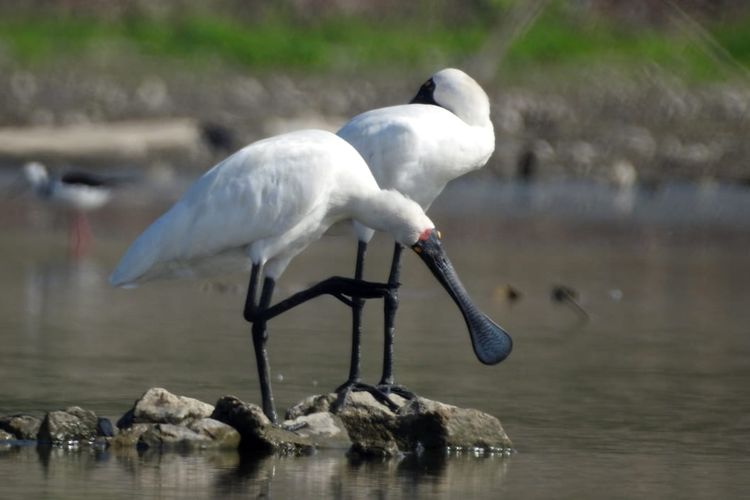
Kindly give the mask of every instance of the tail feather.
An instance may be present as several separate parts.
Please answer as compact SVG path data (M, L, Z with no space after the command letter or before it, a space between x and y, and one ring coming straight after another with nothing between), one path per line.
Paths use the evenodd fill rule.
M117 287L134 285L148 274L156 266L162 261L170 257L170 249L164 243L174 240L167 233L173 233L177 227L176 223L179 219L179 206L175 205L171 210L164 214L146 229L130 246L110 276L109 281L111 285Z

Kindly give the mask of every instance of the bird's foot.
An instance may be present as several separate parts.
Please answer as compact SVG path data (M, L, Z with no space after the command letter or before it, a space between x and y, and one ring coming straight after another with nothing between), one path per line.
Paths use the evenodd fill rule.
M381 382L375 387L380 391L386 395L395 394L404 398L404 399L411 400L417 398L417 394L402 385L393 383L385 383Z
M392 411L396 411L400 406L391 400L387 394L375 386L357 381L348 381L336 389L337 398L331 406L331 413L337 413L344 407L349 396L353 392L369 392L377 401L386 406Z

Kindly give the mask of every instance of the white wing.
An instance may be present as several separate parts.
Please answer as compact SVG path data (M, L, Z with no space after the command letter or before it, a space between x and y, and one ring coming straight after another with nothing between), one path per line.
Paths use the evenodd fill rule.
M195 182L176 204L144 231L130 247L110 278L112 285L123 285L156 277L175 275L196 269L201 262L221 254L247 254L247 246L283 234L296 226L321 203L327 203L332 184L329 177L335 173L326 166L332 161L328 136L341 143L334 135L316 131L301 131L257 142L241 150L214 167ZM262 255L265 260L273 255Z
M381 188L395 189L415 200L426 210L450 180L482 166L486 162L494 148L494 135L481 127L471 127L449 111L438 106L412 104L377 109L355 116L336 133L355 147L366 161Z

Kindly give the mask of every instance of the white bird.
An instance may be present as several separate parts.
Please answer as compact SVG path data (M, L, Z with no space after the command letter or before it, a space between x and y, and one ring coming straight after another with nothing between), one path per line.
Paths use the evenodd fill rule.
M23 166L23 174L34 195L40 199L73 211L73 220L70 231L70 241L71 251L75 257L80 257L89 249L92 241L92 234L85 212L100 208L110 200L112 187L114 183L111 179L85 172L79 172L71 171L58 176L50 176L45 166L38 162L29 162Z
M142 233L130 247L110 277L110 282L116 286L135 284L152 278L210 269L211 262L231 254L244 256L245 268L252 267L243 316L251 323L264 412L275 423L276 417L270 383L266 347L266 321L313 297L328 293L349 304L356 298L382 297L391 292L386 285L344 278L330 278L273 306L271 298L276 281L292 259L326 231L335 222L352 218L371 228L388 232L401 244L414 248L444 286L464 314L473 341L490 355L503 356L508 343L494 324L473 306L443 252L433 224L418 205L395 191L381 190L364 161L353 147L333 134L315 129L280 135L251 144L223 161L199 178L173 206ZM256 291L261 271L264 278L260 299L256 302Z
M422 86L410 104L382 108L364 112L348 122L336 133L356 148L365 160L381 188L396 190L419 203L423 209L427 210L449 181L483 166L494 151L495 140L488 97L481 87L468 75L458 69L448 68L437 72ZM398 297L395 293L385 298L385 337L383 371L378 387L387 392L394 391L410 397L410 392L394 383L392 362L395 312L398 306ZM344 386L359 385L359 356L361 312L364 302L358 299L353 306L353 335L350 375ZM358 247L355 278L361 280L367 244L374 234L371 229L358 227L357 231L361 236ZM394 287L398 286L402 244L396 241L388 283ZM488 364L502 361L494 358L484 359L479 356L480 361Z

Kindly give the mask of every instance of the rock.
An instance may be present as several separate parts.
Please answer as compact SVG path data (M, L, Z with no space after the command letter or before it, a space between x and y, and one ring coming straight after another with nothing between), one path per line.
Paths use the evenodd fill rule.
M221 448L230 448L235 449L239 446L241 438L239 432L231 426L217 420L210 418L203 418L189 423L187 427L200 435L208 437L211 441L212 447Z
M155 424L140 435L137 444L138 450L152 449L163 451L192 451L200 449L204 449L212 446L213 442L211 438L207 436L194 431L184 426L171 424L165 424Z
M287 429L293 429L294 434L310 439L317 448L349 448L352 444L345 426L340 417L329 412L325 411L300 416L292 420L286 420L282 426Z
M351 453L368 456L389 457L420 449L479 449L490 452L507 450L512 447L512 443L504 431L498 419L490 415L474 409L465 409L419 397L410 401L393 394L390 398L400 407L395 413L377 401L367 392L350 393L346 403L336 414L344 425L352 443ZM301 419L323 418L315 415L329 415L330 406L336 398L335 394L308 397L288 410L287 417L295 417L290 424ZM296 432L302 433L304 428Z
M359 455L385 457L395 456L400 453L398 430L398 424L395 413L385 406L381 404L370 394L366 392L351 392L343 407L337 411L336 415L340 418L345 427L352 445L351 451ZM287 412L287 417L311 416L320 413L329 413L331 406L338 396L333 394L313 396L307 398L291 408ZM392 400L398 404L403 404L404 399L396 395L392 395Z
M37 435L37 439L40 443L47 444L62 444L72 442L93 442L97 435L97 416L92 412L75 406L67 408L63 411L53 411L46 414L41 424Z
M337 413L343 421L353 445L351 451L359 455L379 457L391 457L399 455L400 451L404 451L404 446L400 444L399 423L394 412L377 401L369 392L355 392L350 394L345 405ZM398 404L403 404L404 399L392 394L391 399Z
M96 430L98 436L110 437L114 436L114 430L112 426L111 422L108 418L102 417L97 418L97 426Z
M4 430L0 430L0 441L4 441L15 440L17 439L15 435Z
M336 394L332 393L330 394L309 396L287 410L285 414L285 420L294 420L301 416L307 415L320 412L327 412L336 399Z
M296 434L273 425L257 405L245 403L233 396L225 396L218 401L211 417L236 429L241 437L240 445L243 449L261 453L277 453L297 455L307 453L314 450L313 442L308 438Z
M441 448L480 449L490 452L507 450L513 447L498 418L475 409L466 409L419 397L408 402L397 411L400 436L409 448L414 449L420 445L427 449Z
M211 405L192 398L175 395L162 388L151 388L135 403L134 407L125 414L118 420L117 425L121 429L129 427L137 423L152 423L181 424L188 420L204 418L210 416L214 409Z
M123 429L109 441L109 446L116 448L130 448L136 446L142 434L143 434L158 424L152 424L138 423L140 424L135 424Z
M36 439L41 423L41 419L32 415L20 414L0 417L0 429L13 435L14 439L25 440L32 440Z

